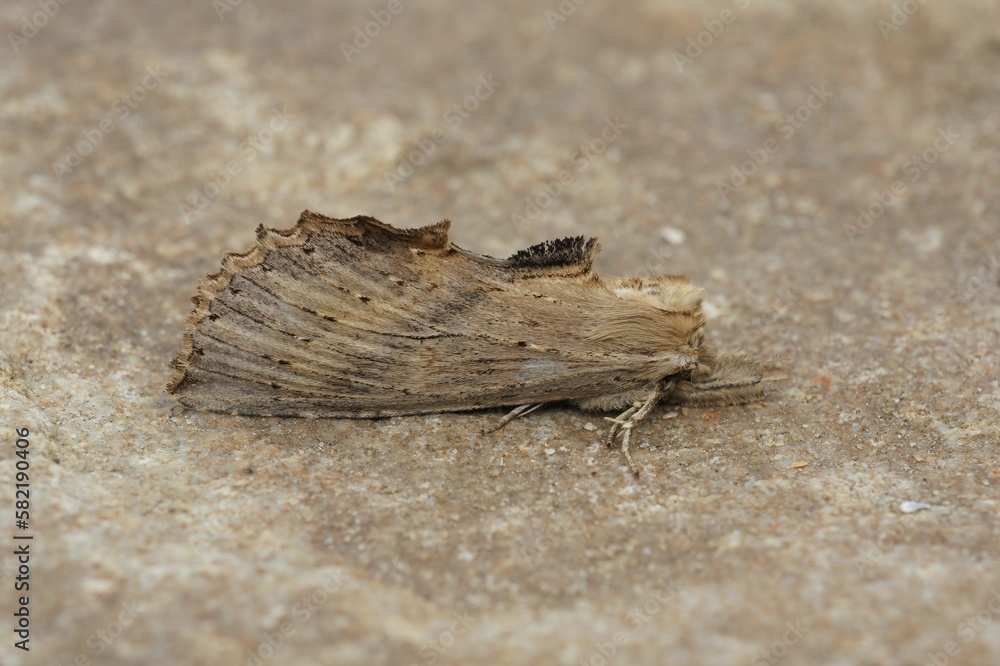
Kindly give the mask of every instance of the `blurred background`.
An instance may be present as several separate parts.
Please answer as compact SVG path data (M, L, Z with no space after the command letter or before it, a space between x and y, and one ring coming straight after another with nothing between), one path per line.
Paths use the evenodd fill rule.
M39 529L33 660L4 640L3 663L248 663L779 663L996 663L1000 656L997 484L1000 299L1000 25L995 2L638 1L625 4L577 1L461 3L448 0L267 3L260 0L151 3L6 0L0 7L0 179L0 414L5 427L33 430ZM761 406L658 414L637 432L644 481L634 482L600 443L605 421L567 409L543 410L488 438L477 434L496 414L314 423L180 413L163 393L197 281L218 268L222 253L250 248L256 225L288 229L304 208L338 218L366 214L402 228L451 219L455 244L499 257L545 239L577 234L601 238L600 275L686 274L707 290L708 333L723 346L781 360L784 380ZM899 508L905 499L932 507L910 515ZM121 612L133 601L141 609L126 626ZM4 464L0 481L12 489L13 464ZM323 588L335 569L348 581Z

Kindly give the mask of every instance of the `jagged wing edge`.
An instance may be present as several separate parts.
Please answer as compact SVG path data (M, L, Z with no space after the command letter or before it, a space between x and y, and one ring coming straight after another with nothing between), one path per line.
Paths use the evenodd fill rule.
M228 287L233 278L245 270L263 263L271 251L286 247L303 246L314 234L335 232L348 237L357 237L374 232L405 239L414 246L429 249L447 249L451 246L448 239L449 219L425 227L410 229L398 229L369 216L358 216L343 219L331 218L305 210L291 229L279 230L258 226L255 246L242 253L226 253L223 257L220 270L203 278L192 300L194 308L186 320L183 345L171 364L177 372L167 385L167 393L174 394L181 388L185 380L191 356L194 352L194 332L201 321L208 315L212 299Z

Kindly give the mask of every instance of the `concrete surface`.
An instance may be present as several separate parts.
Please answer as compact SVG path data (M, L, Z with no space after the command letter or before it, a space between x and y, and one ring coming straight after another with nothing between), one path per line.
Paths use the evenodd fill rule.
M282 10L264 2L54 3L18 1L0 7L5 43L0 79L0 329L0 482L6 527L0 598L8 624L18 608L13 533L31 534L30 654L3 631L3 664L995 664L1000 662L1000 465L1000 355L1000 25L992 2L906 3L676 2L597 3L303 2ZM709 290L710 332L723 348L741 347L783 366L765 404L676 414L663 406L635 433L642 480L631 479L619 454L602 448L603 416L556 408L537 412L494 435L477 434L500 416L495 412L352 422L239 418L182 411L163 393L197 281L218 268L222 252L249 248L257 223L286 229L306 207L338 218L365 213L402 227L452 218L456 243L497 256L561 234L598 235L605 249L597 265L602 275L684 272ZM13 528L17 427L30 429L30 530ZM931 507L905 514L906 500Z

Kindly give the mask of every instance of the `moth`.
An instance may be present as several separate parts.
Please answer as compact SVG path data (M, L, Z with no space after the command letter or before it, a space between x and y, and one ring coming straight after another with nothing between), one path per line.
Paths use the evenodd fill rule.
M610 448L620 435L620 447L632 472L638 472L630 452L630 432L661 402L698 406L744 403L763 399L761 365L746 352L718 353L704 336L703 291L681 276L601 280L591 268L599 249L598 240L581 236L543 242L501 259L472 253L449 242L449 220L417 229L398 229L367 216L336 220L306 210L291 230L257 229L256 245L244 254L225 254L220 271L207 277L198 289L168 392L187 408L242 415L293 417L368 418L513 407L497 426L546 404L564 402L587 410L618 411L606 440Z

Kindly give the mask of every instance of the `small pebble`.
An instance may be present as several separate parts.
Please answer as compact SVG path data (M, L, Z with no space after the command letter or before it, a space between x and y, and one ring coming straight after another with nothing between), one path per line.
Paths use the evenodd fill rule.
M905 514L914 513L918 511L930 509L933 507L925 503L907 500L902 502L899 507L900 511Z
M547 448L545 449L545 453L548 457L552 455L557 451L553 448Z
M686 238L686 235L684 231L673 227L666 226L661 228L660 233L661 237L667 242L672 245L679 245L685 242Z
M808 466L808 462L804 461L799 461L790 465L790 467L794 469L803 468Z
M675 418L679 415L677 411L671 411L664 414L663 414L662 418L665 419L670 419Z
M585 430L590 431L595 431L597 428L593 423L589 422L587 422L583 427Z

